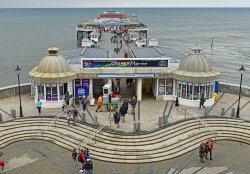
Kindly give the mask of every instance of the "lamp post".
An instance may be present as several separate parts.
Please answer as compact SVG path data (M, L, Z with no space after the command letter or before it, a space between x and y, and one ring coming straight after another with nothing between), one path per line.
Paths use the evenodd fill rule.
M18 65L17 64L17 69L16 67L15 71L18 77L18 81L19 95L20 109L20 117L23 117L22 108L21 100L20 87L20 77L19 77L21 69L20 69Z
M241 93L242 79L243 75L245 71L244 66L243 68L243 64L239 70L240 74L241 74L240 85L239 96L238 105L237 109L236 118L239 118L240 110L240 103Z

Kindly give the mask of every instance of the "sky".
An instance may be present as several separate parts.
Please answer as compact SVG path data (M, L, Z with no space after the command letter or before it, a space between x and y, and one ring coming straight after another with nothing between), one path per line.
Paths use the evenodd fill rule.
M86 8L95 7L99 8L101 7L105 8L118 7L250 7L250 0L0 0L0 8Z

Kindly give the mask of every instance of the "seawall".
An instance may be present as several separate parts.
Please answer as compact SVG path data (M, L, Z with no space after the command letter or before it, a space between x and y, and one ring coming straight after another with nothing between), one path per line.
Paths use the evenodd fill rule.
M19 92L18 85L10 85L12 86L8 86L0 88L0 99L3 98L14 96L19 94ZM30 95L31 91L31 84L29 83L23 83L25 84L20 84L20 90L21 94L27 94L29 93Z

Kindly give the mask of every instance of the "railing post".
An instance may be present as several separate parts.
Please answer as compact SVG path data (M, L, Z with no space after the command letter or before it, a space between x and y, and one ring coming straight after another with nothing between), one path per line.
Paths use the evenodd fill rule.
M3 122L2 115L2 113L0 113L0 123Z
M221 108L221 116L224 116L225 111L225 107Z
M81 116L82 121L85 122L86 122L85 115L86 117L85 111L82 111Z
M232 108L231 113L231 117L235 117L235 108Z
M164 115L163 117L159 117L159 126L162 126L163 124L163 119Z
M94 116L94 124L97 125L97 116Z
M14 119L16 119L16 110L12 109L11 110L11 117Z

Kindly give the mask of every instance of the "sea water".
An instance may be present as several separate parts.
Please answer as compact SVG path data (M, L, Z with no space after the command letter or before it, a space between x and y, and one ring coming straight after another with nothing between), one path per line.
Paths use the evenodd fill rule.
M141 22L149 26L148 38L156 37L159 41L159 45L165 47L184 52L189 53L192 46L196 43L203 48L203 53L207 56L213 67L221 71L221 77L219 81L234 83L239 84L240 78L240 74L238 70L243 63L246 71L243 77L243 85L250 86L250 8L132 8L126 9L114 9L123 12L129 15L136 14ZM22 70L20 75L21 83L29 82L28 72L37 65L42 58L47 55L47 48L54 44L62 50L65 49L76 48L76 27L79 23L93 19L97 14L109 9L92 8L88 9L82 8L78 9L0 9L0 87L17 84L17 77L14 70L18 64ZM213 39L213 46L211 50L212 37Z

